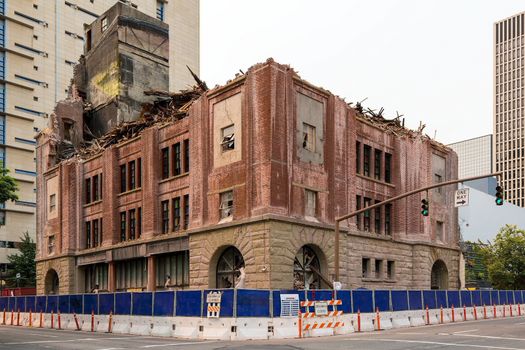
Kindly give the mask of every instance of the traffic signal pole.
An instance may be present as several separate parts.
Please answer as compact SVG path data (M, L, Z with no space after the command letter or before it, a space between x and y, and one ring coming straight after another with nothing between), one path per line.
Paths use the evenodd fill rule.
M452 180L435 184L414 190L405 193L383 201L350 213L339 217L335 217L335 242L334 246L335 252L334 256L335 264L335 280L339 282L340 274L340 222L348 219L365 212L384 205L412 195L432 189L454 184L475 180L490 177L498 177L502 175L502 172L497 172L495 173L459 179L457 180Z

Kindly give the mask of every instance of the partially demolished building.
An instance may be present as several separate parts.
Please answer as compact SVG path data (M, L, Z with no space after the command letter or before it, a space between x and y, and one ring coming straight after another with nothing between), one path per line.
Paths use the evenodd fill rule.
M93 103L92 85L96 81L88 71L75 78L70 98L58 104L50 126L38 136L38 220L37 293L86 293L95 288L108 291L204 288L326 288L334 275L334 218L424 185L457 178L457 159L455 153L422 133L405 129L399 119L387 120L380 115L364 112L360 105L354 107L325 90L302 80L292 68L270 60L256 65L223 86L209 90L198 78L196 88L176 93L163 92L163 87L146 86L145 77L133 75L132 81L148 93L134 96L133 104L117 97L130 89L125 60L121 54L113 72L118 82L111 109L104 110ZM341 281L345 288L457 288L459 284L459 257L457 212L453 207L453 188L446 187L421 195L417 195L371 211L343 223L341 247ZM430 217L420 216L421 198L430 200ZM88 56L76 71L86 69ZM154 57L155 64L165 65L160 58Z

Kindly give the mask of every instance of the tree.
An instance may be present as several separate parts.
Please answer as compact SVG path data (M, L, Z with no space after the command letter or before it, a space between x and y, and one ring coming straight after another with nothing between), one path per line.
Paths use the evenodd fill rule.
M501 228L494 241L479 248L487 267L489 280L491 281L493 287L497 289L525 289L525 231L519 229L514 225L507 225Z
M8 260L12 267L12 272L7 278L8 283L12 286L16 286L17 283L15 274L20 273L20 278L18 282L18 286L23 287L34 287L36 284L36 265L35 261L36 255L36 245L30 237L28 232L25 232L18 247L20 253L16 254L8 255Z
M17 190L18 192L18 186L15 179L8 175L9 174L9 170L3 167L3 164L0 164L0 204L9 201L14 201L18 200Z

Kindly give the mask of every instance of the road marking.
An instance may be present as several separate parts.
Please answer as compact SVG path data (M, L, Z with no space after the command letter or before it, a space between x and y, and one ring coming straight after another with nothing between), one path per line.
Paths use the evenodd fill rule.
M159 347L174 346L193 345L199 345L209 343L213 343L217 341L202 341L200 342L192 342L176 343L162 344L148 345L140 347L142 348L152 348Z
M479 348L488 349L507 350L525 350L524 348L515 348L505 347L489 346L472 344L458 343L435 342L429 341L406 340L394 339L360 339L356 338L355 341L365 341L372 342L376 341L385 342L395 342L404 343L423 344L435 345L448 346L456 347Z
M469 334L459 334L453 333L452 335L467 337L483 338L490 339L510 340L518 340L525 341L525 338L506 337L494 336L488 336Z
M478 331L478 329L471 329L473 330L468 330L453 332L453 334L457 334L468 333Z
M61 340L43 340L39 341L19 342L3 343L3 345L16 345L33 344L37 344L56 343L65 343L70 342L85 341L89 341L98 340L94 338L83 338L81 339Z
M429 333L419 332L398 332L400 333L396 333L394 334L403 335L426 335Z
M516 323L516 325L524 325L525 323L525 322L519 322L521 323Z
M101 349L96 349L99 350L121 350L125 348L103 348Z
M29 335L39 336L43 337L56 338L59 336L53 335L48 335L37 333L29 333Z

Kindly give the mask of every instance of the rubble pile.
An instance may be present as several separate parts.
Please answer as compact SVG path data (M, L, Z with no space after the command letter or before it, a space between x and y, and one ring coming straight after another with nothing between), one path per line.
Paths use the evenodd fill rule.
M97 138L85 127L84 133L88 136L92 136L90 140L84 142L82 146L77 149L72 149L66 145L61 145L62 153L61 151L62 159L70 158L76 155L83 159L91 157L101 152L105 149L111 146L139 136L143 130L151 126L156 125L161 126L185 118L189 109L193 102L201 96L204 91L201 86L196 86L191 89L185 90L175 93L155 90L145 91L145 95L154 96L158 98L155 102L143 105L142 111L140 117L136 121L123 122L101 137Z

